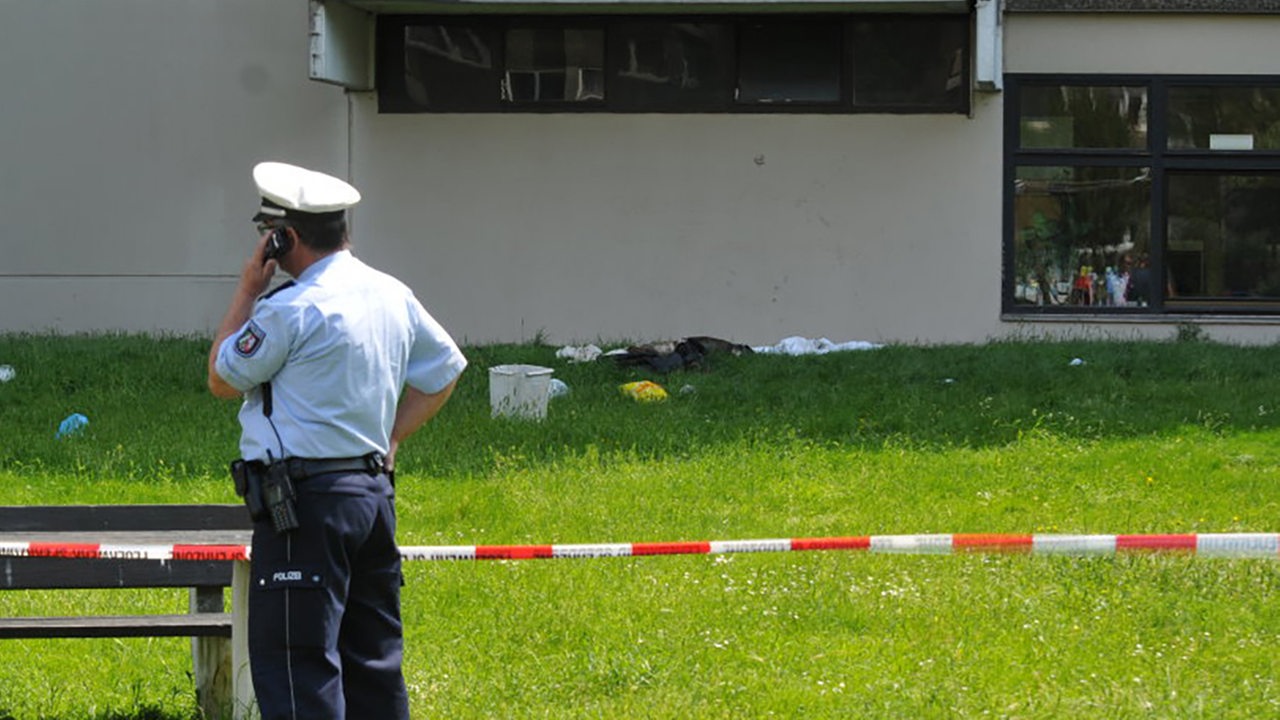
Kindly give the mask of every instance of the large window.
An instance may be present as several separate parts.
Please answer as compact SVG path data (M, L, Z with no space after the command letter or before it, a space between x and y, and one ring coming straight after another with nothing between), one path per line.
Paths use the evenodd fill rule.
M1062 77L1017 75L1007 78L1004 308L1007 312L1180 313L1280 313L1280 77Z
M963 113L968 111L969 22L967 15L766 15L750 16L379 16L375 59L380 113L474 112L864 112Z

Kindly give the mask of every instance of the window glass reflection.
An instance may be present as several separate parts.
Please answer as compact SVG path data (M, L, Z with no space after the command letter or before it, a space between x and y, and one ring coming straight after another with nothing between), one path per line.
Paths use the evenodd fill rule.
M1175 149L1246 150L1280 150L1280 87L1175 87L1169 89L1168 148Z
M664 109L710 108L731 102L733 97L733 36L731 26L717 23L683 23L642 21L618 24L612 38L612 102L617 108Z
M505 48L505 72L502 84L502 99L508 102L578 102L604 100L604 33L602 29L554 28L518 28L507 30Z
M1146 87L1100 86L1047 86L1027 85L1020 89L1020 135L1022 148L1066 149L1071 148L1147 148L1148 96Z
M833 20L829 22L786 23L778 22L743 24L740 35L741 49L739 67L738 101L744 103L837 103L841 96L841 45L842 23Z
M435 110L479 109L496 105L497 94L492 75L493 63L493 32L487 28L464 25L429 24L407 26L404 31L405 90L408 100L419 106Z
M861 106L936 106L963 107L968 89L965 85L966 52L968 25L964 15L943 20L914 18L886 20L881 18L852 23L854 104Z
M376 24L375 63L378 112L543 112L549 109L595 112L660 112L766 113L783 106L816 113L890 112L965 113L968 108L969 25L966 16L949 14L871 15L862 12L783 16L762 9L755 13L695 16L683 14L605 15L379 15Z
M1172 298L1201 298L1236 299L1280 297L1280 202L1280 176L1219 173L1169 173L1168 178L1167 263Z
M1018 167L1016 173L1014 207L1014 302L1039 306L1062 305L1138 307L1151 303L1156 296L1150 277L1150 170L1146 168L1090 167Z

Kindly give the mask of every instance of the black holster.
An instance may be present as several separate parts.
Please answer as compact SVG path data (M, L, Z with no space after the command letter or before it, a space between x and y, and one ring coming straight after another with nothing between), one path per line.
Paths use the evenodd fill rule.
M230 470L237 494L244 499L251 518L255 521L270 520L276 533L284 534L299 527L295 503L296 494L285 462L278 462L268 465L258 461L246 461L238 459L231 463Z

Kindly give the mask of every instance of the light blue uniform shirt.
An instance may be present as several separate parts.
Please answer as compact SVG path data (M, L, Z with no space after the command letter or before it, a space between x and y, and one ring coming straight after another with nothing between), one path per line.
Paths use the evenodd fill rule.
M399 396L406 383L427 394L441 391L458 377L468 363L453 340L400 280L370 267L345 250L313 263L295 281L258 300L247 323L220 345L215 370L228 384L246 394L239 416L242 427L241 454L246 461L291 458L346 458L387 451ZM263 415L263 383L270 382L273 410L270 420Z

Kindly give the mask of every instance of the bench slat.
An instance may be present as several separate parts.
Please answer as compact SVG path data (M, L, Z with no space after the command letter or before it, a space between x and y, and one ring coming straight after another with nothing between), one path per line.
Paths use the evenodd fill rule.
M0 506L0 532L8 533L38 531L97 531L130 532L139 531L251 529L252 524L246 508L239 504L171 505L73 505L51 506Z
M84 638L109 637L231 637L232 617L229 613L192 613L181 615L150 615L71 617L36 617L0 618L0 638Z
M233 565L232 561L174 561L168 562L141 560L106 560L59 558L0 557L0 589L55 589L230 586Z

